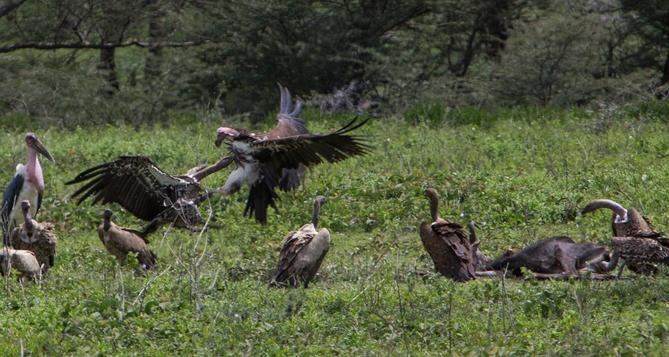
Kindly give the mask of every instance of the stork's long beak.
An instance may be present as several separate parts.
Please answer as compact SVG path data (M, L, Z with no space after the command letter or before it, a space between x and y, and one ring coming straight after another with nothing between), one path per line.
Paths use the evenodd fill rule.
M37 152L41 154L49 160L54 164L56 164L56 161L39 139L34 140L34 148Z
M217 137L215 141L215 145L216 147L220 147L224 139L224 137L225 135L218 134Z

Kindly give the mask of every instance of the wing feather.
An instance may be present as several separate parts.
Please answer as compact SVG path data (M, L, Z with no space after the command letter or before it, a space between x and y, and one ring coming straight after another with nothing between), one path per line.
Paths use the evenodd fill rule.
M360 137L347 134L365 124L369 119L356 123L357 117L340 129L332 133L326 134L309 134L297 135L283 138L260 140L250 143L253 156L262 163L270 163L277 169L296 169L301 164L308 166L313 166L325 161L333 163L355 156L367 153L371 147Z
M288 280L295 277L294 262L302 249L310 243L317 233L307 233L299 231L289 233L289 234L284 241L280 254L277 270L272 280L272 284L280 284L284 283Z
M117 160L97 165L82 172L65 185L87 182L73 193L71 197L78 198L77 205L92 196L92 204L114 202L119 204L138 218L149 221L153 219L166 209L165 202L176 202L178 198L188 198L196 196L199 192L199 185L168 174L155 165L149 158L141 156L121 156Z

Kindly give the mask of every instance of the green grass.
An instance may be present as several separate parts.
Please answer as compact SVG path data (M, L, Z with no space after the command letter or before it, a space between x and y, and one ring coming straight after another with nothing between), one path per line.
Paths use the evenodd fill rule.
M66 130L46 129L37 131L58 162L57 167L44 162L47 185L45 201L38 219L56 222L60 241L55 265L45 282L21 285L12 278L0 304L0 351L15 356L23 349L34 354L64 355L280 354L587 354L666 355L669 332L669 280L665 273L655 278L626 274L622 281L592 282L505 281L487 278L459 285L434 274L431 261L422 248L416 227L430 216L422 191L430 185L442 193L441 215L462 223L477 220L483 250L490 255L551 235L568 234L578 241L608 242L610 226L608 212L580 218L576 213L589 199L607 197L643 211L659 230L668 231L669 133L662 121L644 115L642 110L610 122L586 111L508 110L491 115L430 109L403 119L377 119L359 131L370 137L376 148L370 155L332 165L323 165L310 171L305 187L291 194L282 193L278 213L271 211L268 226L260 226L241 215L247 190L225 199L216 198L202 208L222 228L199 235L164 227L151 240L160 261L157 271L139 276L136 261L119 268L94 233L103 207L75 206L69 196L75 189L62 184L83 169L122 154L146 154L168 172L181 173L201 162L212 162L222 155L212 144L217 123L176 122L166 127L142 128L115 126ZM333 233L333 244L319 275L308 290L269 289L267 285L284 235L309 221L311 201L318 193L329 197L320 222ZM25 161L21 129L14 128L1 135L0 162L5 183L9 181L16 163ZM306 117L313 132L335 129L347 119L312 115ZM118 224L135 227L141 223L116 207ZM205 179L207 187L219 187L225 180L226 172Z

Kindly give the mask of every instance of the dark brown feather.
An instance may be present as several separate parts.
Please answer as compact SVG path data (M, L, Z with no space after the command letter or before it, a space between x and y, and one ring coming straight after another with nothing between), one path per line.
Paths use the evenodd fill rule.
M272 279L272 285L278 286L285 283L292 287L297 287L300 283L294 268L294 262L301 250L312 241L316 234L298 234L300 231L294 231L289 233L285 239L280 253L280 257L276 273Z
M141 156L121 156L119 159L93 167L84 171L65 185L87 182L73 193L72 197L78 198L77 204L80 204L91 196L93 204L114 202L119 204L138 218L149 221L155 218L168 208L165 204L177 202L179 198L191 199L196 198L201 189L197 183L167 174L154 164L149 158Z

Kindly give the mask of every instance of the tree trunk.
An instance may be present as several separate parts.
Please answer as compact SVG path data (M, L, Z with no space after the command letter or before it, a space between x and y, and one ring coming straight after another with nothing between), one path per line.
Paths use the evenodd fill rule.
M165 15L165 11L160 6L152 3L149 8L152 9L148 27L148 40L149 44L148 51L145 61L144 73L145 79L149 89L153 88L156 83L156 81L160 79L163 59L163 48L159 44L167 34L166 24L164 19Z
M115 47L102 47L100 54L100 62L98 68L105 82L105 86L103 89L104 93L110 96L115 94L115 92L119 90L119 84L116 72L115 65Z

